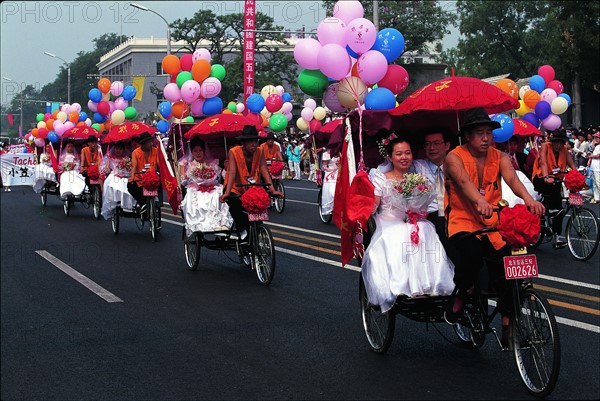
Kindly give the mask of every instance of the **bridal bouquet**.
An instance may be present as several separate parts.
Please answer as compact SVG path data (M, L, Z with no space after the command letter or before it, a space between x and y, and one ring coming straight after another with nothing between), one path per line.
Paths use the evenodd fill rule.
M131 172L132 168L132 165L131 158L127 156L122 158L118 161L117 166L116 166L118 170L123 171Z
M75 166L76 165L72 162L64 162L62 165L63 172L64 171L70 171L74 170Z
M418 236L419 230L417 222L427 217L427 208L435 196L433 188L427 178L421 174L417 173L407 173L401 181L394 183L392 192L391 201L392 205L406 213L406 222L410 223L413 227L411 233L411 242L415 244L419 244L419 238Z
M50 162L50 155L46 153L43 153L40 157L40 162L43 164L49 164Z
M208 164L203 162L204 163L194 163L190 168L188 172L188 177L192 179L195 183L203 183L203 182L216 180L218 174L217 173L216 169L212 166Z

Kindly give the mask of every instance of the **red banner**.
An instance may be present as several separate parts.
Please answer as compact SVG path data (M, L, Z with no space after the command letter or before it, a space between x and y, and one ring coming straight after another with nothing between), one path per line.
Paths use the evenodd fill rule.
M244 29L243 57L244 73L244 103L246 103L247 98L254 93L254 69L255 65L254 61L256 18L255 0L245 0L243 19Z
M12 127L14 122L13 119L13 115L12 113L8 113L7 116L8 122L11 127Z
M158 161L162 184L163 188L167 191L168 201L174 214L177 214L181 201L181 193L176 179L168 161L168 158L163 143L159 139L158 156Z

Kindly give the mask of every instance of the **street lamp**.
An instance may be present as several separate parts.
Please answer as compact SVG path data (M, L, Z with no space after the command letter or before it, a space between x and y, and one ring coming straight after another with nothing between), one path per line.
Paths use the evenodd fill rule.
M20 132L22 132L23 126L23 95L24 94L20 84L19 86L21 90L20 97ZM13 82L17 83L13 79L5 77L3 77L4 80Z
M169 22L161 15L155 11L144 6L140 5L136 3L129 3L130 6L143 11L148 11L153 13L160 17L167 25L167 55L171 54L171 32Z
M67 87L68 93L68 97L67 104L71 104L70 100L71 90L71 67L70 63L68 63L63 59L62 58L44 50L44 54L51 57L56 58L57 58L62 61L67 66L68 78L68 89Z

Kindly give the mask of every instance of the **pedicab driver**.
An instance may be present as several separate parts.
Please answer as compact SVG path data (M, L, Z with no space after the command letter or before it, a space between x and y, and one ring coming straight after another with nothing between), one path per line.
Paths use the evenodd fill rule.
M240 239L244 240L247 236L247 231L249 224L248 216L244 211L240 197L229 197L232 192L237 195L241 195L248 189L244 187L237 186L249 184L249 179L258 184L261 175L266 184L270 184L267 189L273 196L283 197L281 192L273 190L272 181L268 170L263 152L258 145L259 137L256 127L248 125L243 127L243 134L237 138L242 144L230 149L228 155L229 162L224 184L225 188L223 195L219 198L221 202L227 202L229 206L229 211L235 222L236 227L240 234Z
M146 206L143 194L142 183L143 173L149 171L153 171L158 174L158 151L153 142L153 136L147 132L144 132L137 137L137 142L141 145L133 151L131 155L132 173L129 178L129 182L127 186L128 191L134 198L137 202L138 206L142 207L142 212L145 212ZM161 189L159 189L159 195L162 193Z

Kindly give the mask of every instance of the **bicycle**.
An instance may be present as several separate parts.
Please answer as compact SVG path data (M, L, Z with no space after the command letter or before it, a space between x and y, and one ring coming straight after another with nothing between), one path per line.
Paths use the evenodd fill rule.
M552 220L558 215L566 215L570 213L566 226L566 240L569 249L574 258L583 261L589 260L595 253L600 242L598 217L592 210L584 206L583 198L580 193L569 192L569 197L563 197L564 203L562 208L556 213L552 213L547 209L545 215L541 217L541 230L537 241L530 245L533 249L542 244L551 241L555 234L552 227ZM563 180L554 176L555 183L561 184Z
M556 319L548 301L533 287L532 278L538 275L537 261L534 255L520 254L505 258L505 274L512 293L514 307L509 326L509 347L504 348L495 328L491 327L493 320L500 313L497 304L490 314L488 308L488 300L498 296L483 291L478 282L474 287L472 296L467 300L462 314L454 328L460 344L476 348L482 347L487 334L493 333L502 351L512 351L522 382L530 393L538 397L545 397L553 391L558 379L561 357L561 348ZM363 327L370 346L375 353L384 354L390 346L394 336L396 315L400 314L414 321L433 323L443 323L448 296L431 296L411 298L399 296L391 310L383 314L378 306L370 303L361 274L359 281L359 297ZM497 228L485 228L466 235L471 236L497 231Z
M322 197L323 186L320 186L317 198L318 210L320 219L324 224L328 224L331 222L333 215L332 213L327 213L327 214L323 212Z
M276 174L271 174L272 184L273 182L273 189L280 192L284 194L284 197L279 197L271 196L271 207L275 207L276 212L282 214L285 208L285 189L282 181L283 173L283 169L280 173ZM265 160L270 172L271 163L275 161L283 163L283 160L272 159L274 160Z
M140 205L137 205L132 211L127 211L120 206L117 206L111 218L111 226L114 234L118 236L120 229L120 218L125 217L131 217L135 219L136 225L141 231L148 220L151 235L154 243L158 241L158 234L161 224L161 209L158 205L159 201L158 194L160 187L153 190L150 190L142 187L145 207L146 211L142 213ZM137 223L139 219L140 224Z
M90 185L86 185L84 191L79 195L73 195L71 194L67 195L63 202L63 210L65 215L69 217L71 209L75 202L81 202L85 208L93 207L93 214L95 219L98 220L101 214L102 198L100 187L100 181L90 179ZM46 194L43 190L42 195L42 204L45 205Z

